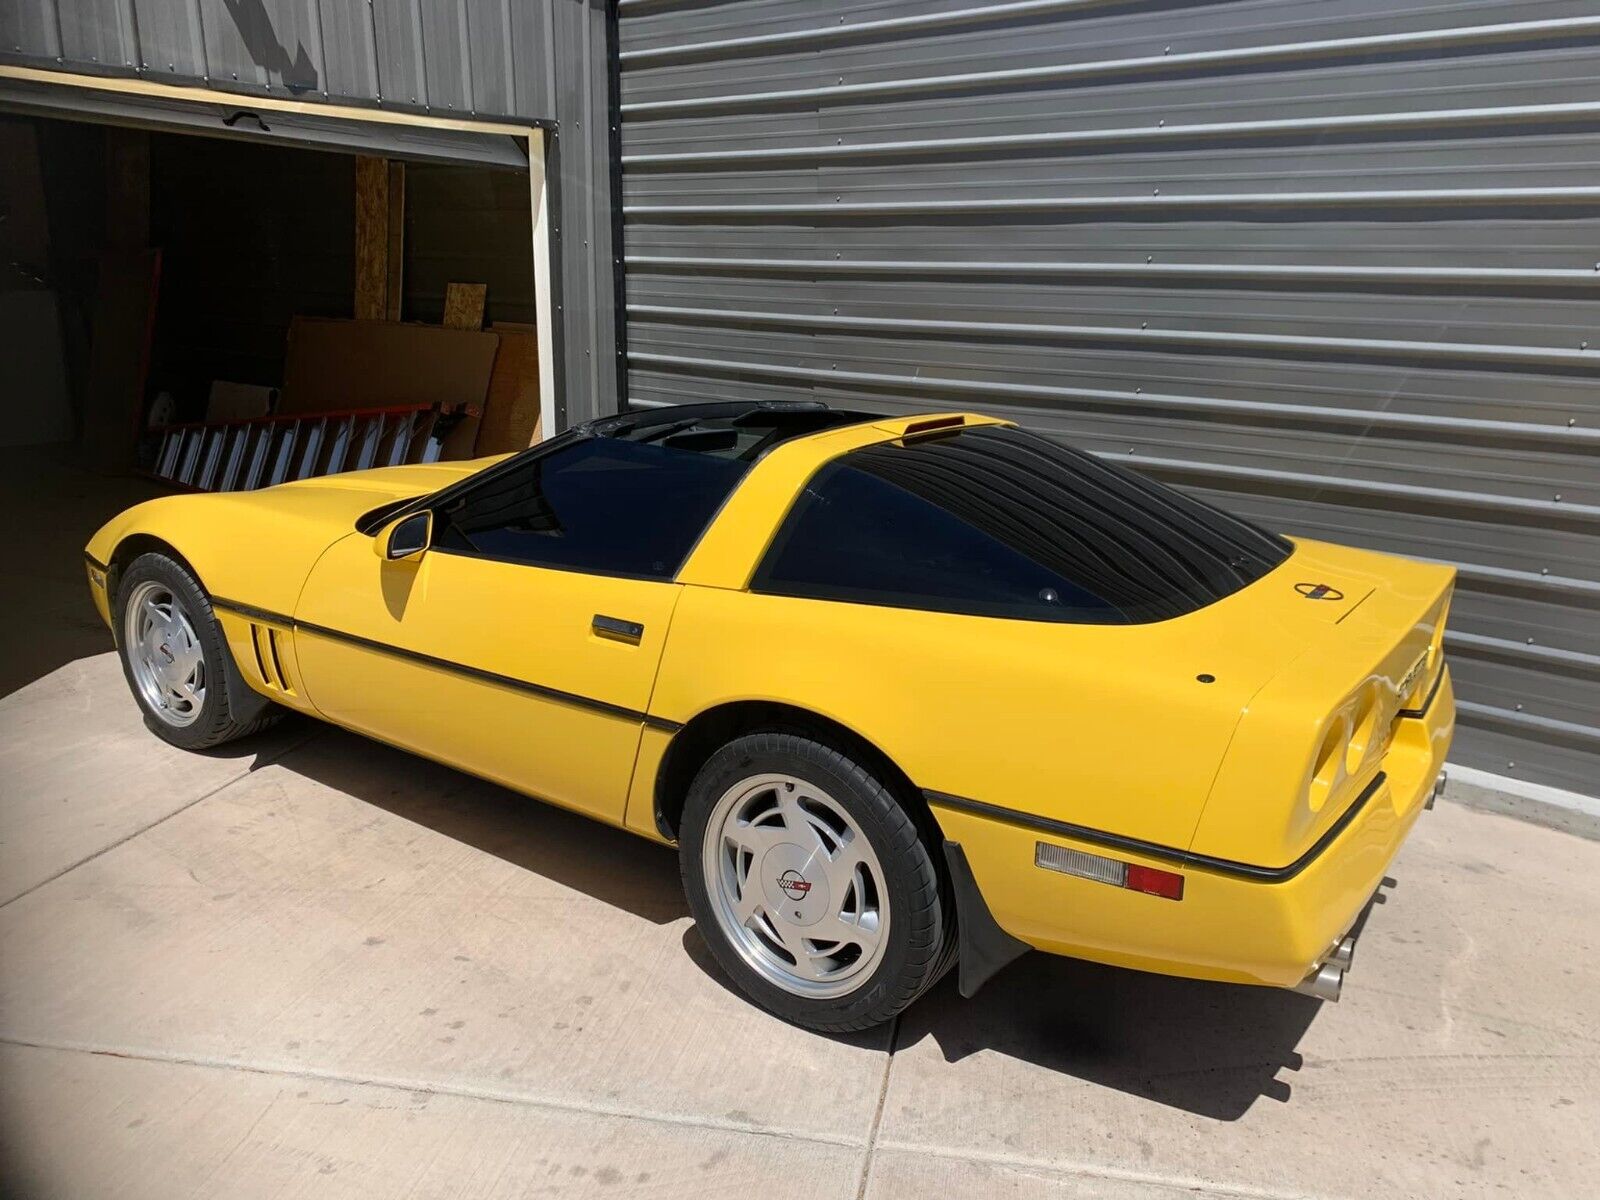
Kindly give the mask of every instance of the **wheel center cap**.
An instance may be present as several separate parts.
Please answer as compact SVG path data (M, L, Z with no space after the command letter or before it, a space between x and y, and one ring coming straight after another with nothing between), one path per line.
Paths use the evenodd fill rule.
M773 847L763 857L759 867L761 883L769 914L790 924L804 926L815 924L827 913L830 899L827 881L822 869L822 857L819 851L809 851L799 846L786 843Z

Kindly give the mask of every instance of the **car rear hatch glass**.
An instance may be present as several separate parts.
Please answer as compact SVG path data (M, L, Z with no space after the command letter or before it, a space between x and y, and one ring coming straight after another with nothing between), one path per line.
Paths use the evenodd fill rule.
M966 427L867 447L830 462L806 485L752 583L758 591L1029 620L1115 625L1145 624L1185 616L1244 589L1283 563L1293 548L1284 539L1142 475L1013 426Z

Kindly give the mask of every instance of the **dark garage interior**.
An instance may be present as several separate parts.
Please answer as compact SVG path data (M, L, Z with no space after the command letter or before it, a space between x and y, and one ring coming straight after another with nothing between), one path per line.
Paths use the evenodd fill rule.
M364 160L351 154L40 118L3 117L0 132L12 170L5 173L6 303L40 326L40 337L19 338L11 368L32 385L15 389L22 411L8 424L7 444L76 442L85 464L104 471L153 470L161 426L266 416L282 412L365 410L419 402L400 379L376 375L359 359L358 216L361 162L376 161L398 227L387 240L386 352L445 358L476 370L441 401L465 409L440 457L466 457L528 445L537 416L533 265L527 179L516 172L435 163ZM501 370L518 375L517 412L495 413L506 427L481 430L489 382L501 343L511 344ZM283 393L298 321L320 338L304 371L320 375L300 399ZM457 282L478 285L477 307L447 328L446 296ZM321 377L345 359L347 372ZM52 315L60 335L48 337Z

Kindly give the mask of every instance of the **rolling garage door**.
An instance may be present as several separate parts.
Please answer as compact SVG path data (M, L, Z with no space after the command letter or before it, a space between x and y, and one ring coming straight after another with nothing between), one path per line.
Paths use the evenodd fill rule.
M1268 0L1161 5L1058 0L998 3L622 0L619 8L628 396L647 405L727 396L812 397L891 410L950 405L984 408L1143 468L1283 530L1461 564L1450 642L1462 710L1457 761L1514 777L1593 793L1600 767L1600 177L1600 18L1591 2Z

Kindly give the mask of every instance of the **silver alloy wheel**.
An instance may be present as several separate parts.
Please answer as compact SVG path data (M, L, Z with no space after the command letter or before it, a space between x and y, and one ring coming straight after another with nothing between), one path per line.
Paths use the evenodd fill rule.
M721 796L709 818L702 854L705 883L719 925L748 964L764 978L794 995L827 999L846 994L868 979L886 951L890 914L884 869L865 835L839 802L805 780L787 774L765 774L741 780Z
M203 652L189 615L171 589L157 581L146 581L138 585L129 598L124 615L123 648L136 683L149 708L165 723L179 728L191 725L198 717L204 705L206 690L206 670Z

